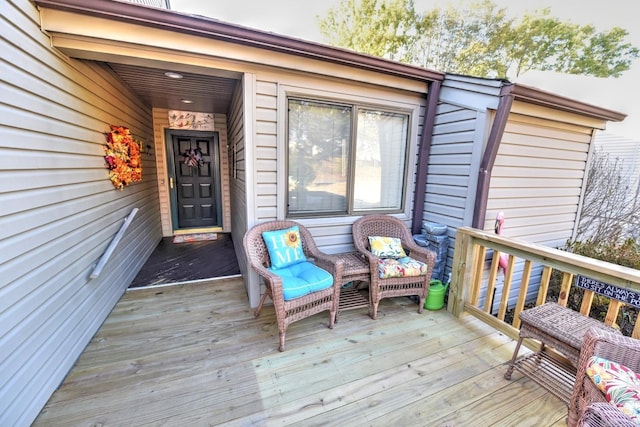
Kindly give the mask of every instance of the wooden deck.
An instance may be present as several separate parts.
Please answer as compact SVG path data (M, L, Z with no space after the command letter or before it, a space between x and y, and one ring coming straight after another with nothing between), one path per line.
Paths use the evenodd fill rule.
M460 321L444 311L417 313L415 304L407 298L386 299L381 303L378 320L370 320L365 309L342 312L334 330L328 329L328 312L293 324L288 331L286 352L277 352L278 334L272 307L266 307L259 318L254 318L240 278L207 282L127 291L33 426L163 426L248 425L449 426L565 426L566 408L560 401L517 373L511 382L502 377L516 343L469 315Z

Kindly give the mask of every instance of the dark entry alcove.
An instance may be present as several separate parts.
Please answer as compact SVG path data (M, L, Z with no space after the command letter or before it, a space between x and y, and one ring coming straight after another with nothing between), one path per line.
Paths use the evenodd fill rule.
M129 287L133 288L198 280L231 276L240 274L232 240L230 234L218 233L216 240L178 243L173 243L173 237L163 238L132 282Z

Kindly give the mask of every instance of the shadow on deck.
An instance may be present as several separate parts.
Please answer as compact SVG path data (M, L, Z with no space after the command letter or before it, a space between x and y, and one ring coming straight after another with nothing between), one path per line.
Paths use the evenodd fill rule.
M241 278L214 281L138 290L125 294L35 422L34 426L69 425L162 425L167 426L246 425L471 426L564 426L567 412L563 403L529 380L516 374L511 382L502 378L516 342L470 315L459 320L444 310L418 313L416 304L407 298L384 299L380 305L378 321L369 319L366 309L343 312L333 331L329 329L327 311L290 325L287 334L287 351L277 352L278 334L272 307L265 307L260 317L254 319Z
M240 272L231 235L226 233L218 233L216 240L177 243L173 243L173 237L163 238L152 253L130 285L129 288L138 288L142 287L186 282L239 275Z

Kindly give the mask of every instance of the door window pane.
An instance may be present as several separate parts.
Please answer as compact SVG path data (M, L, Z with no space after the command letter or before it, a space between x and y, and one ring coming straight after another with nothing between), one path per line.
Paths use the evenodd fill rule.
M361 110L358 114L358 120L356 140L356 155L354 179L354 210L358 211L367 210L399 210L402 206L402 200L406 158L408 115L366 110Z
M347 213L348 176L352 107L302 100L290 99L289 103L288 140L288 193L289 213L294 215L334 213Z

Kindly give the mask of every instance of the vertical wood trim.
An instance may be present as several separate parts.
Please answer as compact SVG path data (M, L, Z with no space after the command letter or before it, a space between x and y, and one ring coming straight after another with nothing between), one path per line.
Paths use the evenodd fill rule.
M425 199L425 194L429 165L429 157L434 128L435 119L437 106L439 98L441 84L440 80L429 83L429 89L427 95L427 103L419 148L414 196L414 200L412 218L412 234L419 234L421 230Z
M477 254L478 246L473 244L473 239L467 234L459 234L455 245L452 280L450 287L450 293L452 297L448 302L448 309L455 317L461 317L465 310L465 305L469 296L468 291L469 287L464 284L469 283L473 280L473 271L477 268L481 268L474 263L477 258Z

